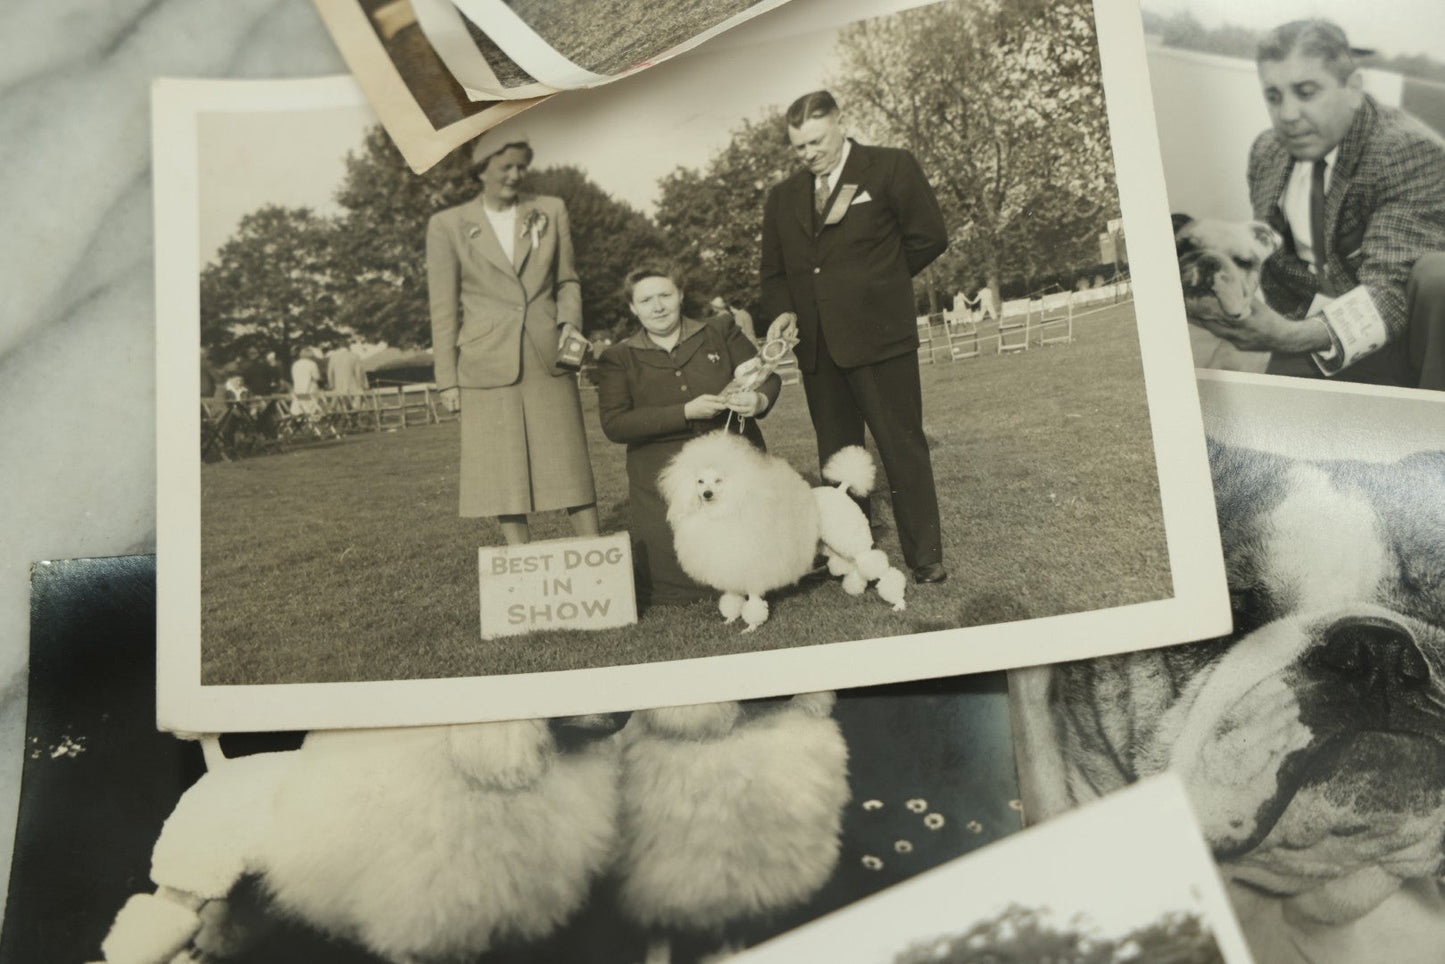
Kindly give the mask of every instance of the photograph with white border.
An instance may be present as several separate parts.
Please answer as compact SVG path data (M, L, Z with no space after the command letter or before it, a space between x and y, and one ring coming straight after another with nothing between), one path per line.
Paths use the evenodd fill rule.
M407 173L349 81L161 83L155 97L160 398L160 724L198 731L412 724L548 716L755 697L990 670L1177 643L1227 630L1227 600L1185 332L1151 322L1179 313L1135 9L1056 0L1053 19L1000 44L990 39L1012 13L954 0L841 28L691 53L640 79L554 99L489 137L510 171L530 164L513 229L524 284L549 286L528 311L528 363L456 348L454 283L468 312L466 270L502 271L496 236L464 151L421 178ZM521 517L508 507L468 511L468 477L520 465L497 455L502 423L467 421L499 357L504 381L539 361L581 433L586 489L553 486L557 472L531 471L563 495ZM889 231L902 289L821 249L816 273L758 239L813 218L810 182L780 105L826 83L844 108L806 122L853 136L819 239ZM692 434L741 421L770 457L744 445L736 479L739 524L674 546L655 474ZM923 127L899 132L869 108L864 91L930 98L971 117L966 96L1020 97L1019 70L1038 84L1037 101L986 128L1009 158ZM627 540L604 551L553 540L628 534L641 603L637 623L605 629L550 628L609 608L543 557L628 571ZM823 431L847 434L851 417L878 443L852 462L875 476L869 517L830 483L794 512L790 501L817 483ZM833 361L818 358L818 305L798 300L825 266L839 295L827 312L885 303L860 329L828 328ZM716 396L734 367L791 324L798 345L755 390ZM487 576L533 575L501 618L528 631L508 636L479 607L479 553ZM891 386L881 395L806 402L824 363ZM677 352L632 329L644 288L668 294ZM944 59L969 56L976 85L923 84L933 68L895 55L905 43ZM553 319L592 348L575 377L546 371ZM813 558L818 529L848 519L868 562L848 563L830 535L827 568ZM904 196L921 213L907 243L922 242L911 291L895 228ZM538 416L526 445L579 437ZM358 365L372 384L321 391L323 363L338 387ZM660 605L682 564L688 603ZM463 516L458 522L458 443L483 454L462 461ZM483 340L516 321L461 325ZM1072 34L1098 32L1101 61ZM940 24L960 30L957 44L937 45ZM759 262L784 265L759 288ZM664 266L621 290L628 271ZM695 419L689 398L715 406ZM426 350L450 330L442 356Z
M1399 0L1385 14L1342 0L1145 0L1142 4L1163 165L1176 231L1192 346L1198 367L1434 390L1445 390L1445 7L1433 0Z
M1225 636L1184 646L1010 672L1010 698L1026 814L1035 823L1165 770L1181 776L1256 959L1263 964L1346 964L1366 960L1430 964L1445 945L1445 892L1439 872L1445 857L1445 436L1445 396L1411 390L1204 371L1199 382L1236 628Z
M159 733L154 726L155 556L46 561L32 567L32 657L25 695L25 732L10 747L19 800L0 963L107 961L111 964L171 964L186 959L244 964L370 964L444 960L499 964L614 964L645 961L702 964L726 948L749 947L1021 830L1004 673L994 673L788 698L548 720L385 730L204 736Z
M892 889L733 957L737 964L761 964L824 960L841 964L962 964L975 961L1184 962L1188 964L1252 964L1250 957L1179 780L1171 775L1147 781L1069 816L1032 829L919 876Z

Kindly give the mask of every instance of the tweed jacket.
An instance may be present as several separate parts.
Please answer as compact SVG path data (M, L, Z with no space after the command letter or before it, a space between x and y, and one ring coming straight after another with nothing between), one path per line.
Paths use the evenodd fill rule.
M1399 340L1406 328L1406 281L1417 258L1430 251L1445 251L1445 142L1421 122L1366 95L1339 149L1326 192L1324 271L1318 277L1296 252L1292 235L1280 202L1295 161L1272 128L1256 138L1249 160L1248 181L1254 217L1269 224L1285 238L1287 243L1264 263L1260 286L1272 308L1290 317L1304 318L1316 293L1334 297L1363 284L1384 326L1384 342Z
M845 368L871 364L916 351L918 340L912 278L948 248L947 230L934 193L914 157L905 150L861 145L853 142L823 219L814 214L814 176L806 167L773 187L765 204L760 275L765 322L788 310L798 315L798 359L803 372L814 372L819 331L838 366Z
M517 203L515 241L512 258L507 255L483 209L481 196L432 216L427 229L426 256L435 374L438 387L489 388L513 384L520 376L524 332L554 375L569 374L554 369L559 325L566 323L581 327L581 288L575 268L566 208L560 198L522 194Z

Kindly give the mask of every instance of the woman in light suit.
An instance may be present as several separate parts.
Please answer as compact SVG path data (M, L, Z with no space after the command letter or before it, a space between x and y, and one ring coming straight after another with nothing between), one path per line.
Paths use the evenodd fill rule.
M534 154L525 137L504 133L480 139L473 149L473 174L482 184L481 193L470 201L435 214L429 221L426 244L429 294L436 377L444 406L461 414L460 516L497 517L508 545L530 541L527 515L538 511L566 509L574 532L583 537L599 533L595 491L575 375L555 366L560 341L570 336L580 337L581 291L574 264L566 209L559 198L524 194L518 189Z

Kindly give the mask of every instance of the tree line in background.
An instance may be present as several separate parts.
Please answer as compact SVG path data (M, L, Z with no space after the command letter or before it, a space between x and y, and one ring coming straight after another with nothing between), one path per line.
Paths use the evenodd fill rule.
M920 310L936 311L953 291L991 287L996 297L1029 293L1045 282L1073 288L1072 279L1100 274L1098 235L1119 212L1091 7L1089 0L955 0L851 26L840 34L835 90L850 130L880 144L907 148L918 158L939 197L950 231L951 249L918 279ZM477 194L463 148L421 177L411 173L379 125L346 160L346 171L335 198L342 213L325 218L308 209L265 206L245 216L200 277L201 340L221 364L253 347L272 352L287 367L301 346L330 347L354 337L404 348L430 345L423 239L429 215ZM529 174L529 190L562 197L568 209L589 335L629 324L621 280L639 262L664 257L682 268L692 301L718 296L755 313L764 198L771 187L797 169L780 112L774 107L734 128L728 144L699 169L680 167L661 179L653 218L613 197L576 166L541 167Z
M1145 30L1157 36L1168 46L1254 60L1259 39L1267 32L1225 23L1212 28L1204 26L1190 11L1178 11L1166 16L1145 9L1142 13ZM1372 54L1362 59L1363 66L1396 72L1404 76L1445 84L1445 63L1426 54L1384 56Z
M965 932L914 944L896 956L892 964L1015 964L1019 962L1046 962L1056 964L1224 964L1224 958L1209 928L1195 913L1171 912L1120 937L1101 937L1079 917L1061 925L1042 909L1012 905L996 916L973 925Z

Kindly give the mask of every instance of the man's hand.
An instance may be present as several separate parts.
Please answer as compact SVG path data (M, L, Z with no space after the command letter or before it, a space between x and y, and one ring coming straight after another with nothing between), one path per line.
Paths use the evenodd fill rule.
M768 397L762 393L755 391L736 392L729 396L726 403L728 408L735 413L744 417L756 417L766 410L768 406Z
M730 407L727 402L722 396L714 394L705 394L696 397L685 404L684 409L684 415L689 420L699 421L709 419Z
M455 387L451 387L443 390L438 394L442 405L449 413L457 413L460 407L459 394L459 388Z
M1236 322L1199 318L1191 319L1195 324L1228 341L1237 348L1248 351L1268 351L1282 353L1297 353L1327 350L1332 345L1328 329L1319 316L1311 316L1302 320L1295 320L1284 317L1265 305L1257 302L1250 316Z
M775 318L769 327L766 340L771 341L781 338L789 338L796 337L797 329L797 315L792 312L783 312Z

